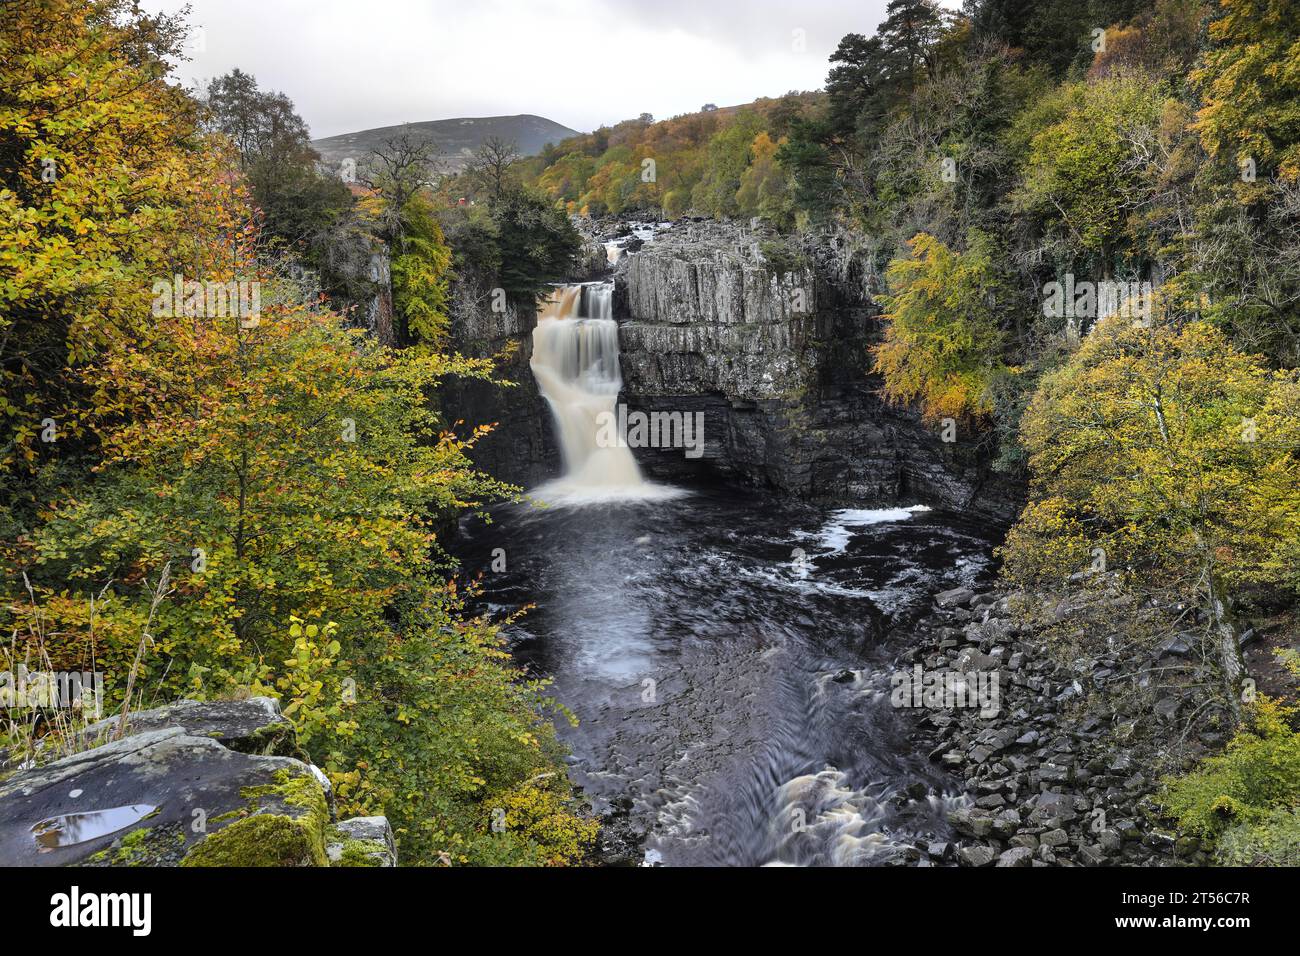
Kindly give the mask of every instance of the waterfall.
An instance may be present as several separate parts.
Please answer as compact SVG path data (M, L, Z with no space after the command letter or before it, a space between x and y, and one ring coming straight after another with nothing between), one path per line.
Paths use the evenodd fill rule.
M615 374L617 378L617 326L612 317L612 300L614 287L612 282L601 282L582 285L580 316L588 316L592 320L609 324L613 332L613 341Z
M534 491L539 497L554 503L575 503L626 498L660 498L675 495L677 490L645 482L630 449L621 445L602 448L596 439L603 414L617 415L616 407L622 382L619 365L618 327L612 316L612 281L557 287L539 310L530 365L539 389L553 413L563 461L564 476Z

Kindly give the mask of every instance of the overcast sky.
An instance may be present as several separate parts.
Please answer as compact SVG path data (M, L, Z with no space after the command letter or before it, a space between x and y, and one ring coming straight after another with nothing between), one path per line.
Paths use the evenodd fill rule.
M870 33L882 18L887 0L773 2L767 0L409 0L188 0L193 24L203 29L179 75L188 84L240 68L254 75L262 88L282 91L292 99L316 138L405 122L461 117L534 113L583 131L648 112L659 118L696 110L707 101L721 106L823 86L829 55L846 32ZM142 0L143 9L176 12L187 0Z

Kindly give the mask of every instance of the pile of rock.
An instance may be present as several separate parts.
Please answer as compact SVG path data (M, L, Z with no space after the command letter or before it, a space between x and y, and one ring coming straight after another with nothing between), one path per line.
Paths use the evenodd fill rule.
M396 852L391 829L383 816L336 821L333 790L324 774L304 759L293 727L270 698L252 698L240 701L189 701L131 715L124 734L119 735L116 719L90 726L82 735L83 750L50 763L0 772L0 865L145 866L396 866Z
M1207 862L1193 838L1178 839L1157 825L1151 801L1160 754L1150 740L1135 732L1130 717L1105 701L1086 696L1080 678L1120 681L1136 677L1146 661L1129 663L1109 658L1060 665L1009 610L1016 597L959 588L936 595L936 611L919 625L917 642L902 655L903 664L934 672L997 673L1000 700L993 715L971 708L923 709L914 733L914 743L964 781L968 805L951 811L948 820L958 839L919 846L912 859L972 866L1121 865L1162 865Z

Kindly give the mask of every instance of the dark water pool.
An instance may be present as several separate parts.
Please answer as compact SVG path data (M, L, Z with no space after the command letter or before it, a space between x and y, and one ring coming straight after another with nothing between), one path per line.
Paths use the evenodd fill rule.
M645 858L670 865L869 865L886 861L900 842L944 830L947 780L923 755L909 752L900 720L888 702L891 660L906 640L908 624L936 591L973 581L989 571L992 545L988 532L943 511L896 509L847 511L783 504L749 492L707 490L669 501L542 509L511 505L497 510L492 525L467 518L460 555L465 572L485 571L486 604L501 611L532 602L538 606L509 632L514 653L532 672L553 678L553 692L581 721L559 731L574 753L571 775L598 807L630 797L632 819L646 831ZM909 800L903 791L918 781L928 785L931 795ZM490 570L495 548L504 548L505 571Z

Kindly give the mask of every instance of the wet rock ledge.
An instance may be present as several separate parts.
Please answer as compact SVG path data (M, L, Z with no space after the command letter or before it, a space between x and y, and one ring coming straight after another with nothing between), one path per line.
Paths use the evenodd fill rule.
M1161 766L1170 767L1173 716L1191 703L1174 697L1135 706L1132 698L1106 692L1106 688L1144 686L1144 672L1158 665L1158 660L1124 661L1108 657L1073 660L1067 667L1050 655L1042 638L1012 611L1024 601L1044 602L1044 596L960 588L937 595L935 610L921 622L899 663L900 670L921 666L923 673L998 673L1000 701L995 716L982 716L978 708L917 708L912 745L949 770L963 786L967 799L947 815L953 835L907 849L897 862L906 865L1016 866L1097 865L1158 866L1207 863L1195 840L1163 830L1152 800ZM1047 610L1058 619L1069 619L1071 598ZM1092 612L1108 599L1094 594Z
M38 767L0 769L0 866L395 866L396 852L391 828L383 816L336 820L333 792L325 775L304 759L292 726L269 697L235 701L200 702L188 700L131 715L125 734L115 739L117 718L90 726L81 737L82 751Z

